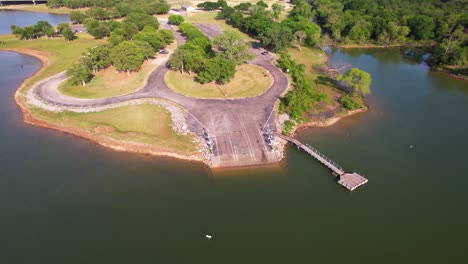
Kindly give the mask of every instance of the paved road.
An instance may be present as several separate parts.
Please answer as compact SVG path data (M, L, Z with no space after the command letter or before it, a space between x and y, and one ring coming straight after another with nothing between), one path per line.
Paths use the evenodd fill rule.
M251 50L256 56L250 63L266 68L273 77L274 82L269 90L257 97L241 99L231 99L223 100L190 98L174 92L164 82L164 77L168 70L164 63L151 73L146 86L139 91L126 95L103 99L79 99L62 95L57 89L59 83L65 80L65 75L61 73L53 77L48 81L36 87L34 92L36 96L50 104L56 104L64 106L81 107L91 107L108 105L134 99L149 98L161 98L169 100L182 106L188 111L187 122L191 131L203 137L209 136L214 144L212 162L212 167L226 167L267 164L278 161L278 157L272 152L270 147L265 143L261 126L267 123L271 128L275 127L275 119L273 110L275 102L288 86L288 81L285 75L271 63L273 58L268 55L261 55L258 49ZM208 30L206 26L199 28L209 35L213 32L220 33L220 29ZM178 32L174 32L179 45L186 41Z

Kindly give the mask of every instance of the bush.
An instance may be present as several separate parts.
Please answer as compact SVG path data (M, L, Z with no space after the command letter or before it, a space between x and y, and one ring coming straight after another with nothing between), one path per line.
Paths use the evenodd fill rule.
M356 99L351 96L346 94L346 95L341 96L338 101L345 109L350 110L354 110L362 107L360 103L356 101Z
M283 132L284 135L290 135L292 131L295 126L295 122L294 122L290 120L286 120L284 123L284 127Z
M184 18L180 15L170 15L168 19L169 23L174 25L178 25L184 22Z
M316 92L312 82L304 77L305 66L301 64L297 64L287 53L280 53L280 57L278 60L278 66L285 72L289 73L294 83L294 88L285 95L281 100L280 105L280 109L288 114L293 119L300 122L302 120L304 113L310 109L314 103L318 102L324 99L324 96Z

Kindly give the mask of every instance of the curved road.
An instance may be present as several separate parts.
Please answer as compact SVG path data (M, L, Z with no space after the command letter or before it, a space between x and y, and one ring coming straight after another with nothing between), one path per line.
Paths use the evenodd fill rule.
M278 157L272 152L270 147L265 142L261 126L267 123L270 128L275 128L275 119L273 110L275 102L288 86L288 81L285 75L272 64L273 58L268 55L261 55L259 49L251 49L256 56L251 63L264 68L270 72L274 81L269 90L259 96L250 98L221 100L190 98L174 92L164 83L164 77L168 70L164 63L156 68L150 75L145 87L133 93L125 95L102 99L83 99L66 96L60 93L56 87L66 78L64 73L57 74L34 88L34 95L49 104L73 107L95 107L118 103L134 99L151 98L160 98L169 100L182 106L188 111L187 122L191 131L203 137L210 137L214 145L213 150L212 167L228 167L266 164L278 161ZM209 29L214 26L197 25L208 36L213 37ZM176 39L179 45L186 41L179 33L174 31ZM171 29L168 25L163 25Z

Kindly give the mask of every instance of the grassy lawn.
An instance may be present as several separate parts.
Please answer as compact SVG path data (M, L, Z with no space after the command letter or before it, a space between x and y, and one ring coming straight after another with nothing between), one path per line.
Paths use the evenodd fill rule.
M148 104L126 106L94 113L77 113L71 112L53 113L37 110L42 112L41 116L48 121L68 127L77 127L90 132L120 140L149 144L158 146L167 151L173 151L183 154L192 153L196 150L196 146L191 136L178 135L173 131L170 113L162 107Z
M96 40L91 36L84 33L78 34L78 39L68 42L60 38L50 39L42 38L35 40L20 40L16 37L12 35L0 35L0 41L6 42L4 44L0 44L0 49L4 48L25 49L38 51L37 53L48 58L49 66L45 68L37 75L31 79L26 83L26 87L29 87L33 83L60 72L67 69L80 58L81 54L87 49L100 44L104 44L107 40Z
M110 68L98 72L90 82L85 86L77 85L79 86L74 86L65 81L59 87L59 91L64 94L69 96L81 98L105 98L130 93L143 87L146 83L147 77L156 67L156 65L150 61L146 61L139 72L131 73L129 77L125 72L117 72L114 68Z
M182 74L177 71L169 71L165 77L165 81L168 86L175 91L186 96L202 98L232 98L251 97L259 95L268 89L272 83L272 78L269 74L265 76L266 72L263 68L253 65L245 64L237 67L236 75L232 81L225 85L216 85L215 83L201 84L195 81L195 74ZM227 96L225 97L224 94L226 90Z
M44 4L35 4L37 5L31 4L23 4L21 5L16 5L4 6L0 7L0 9L20 10L25 11L39 12L43 12L61 14L68 14L72 11L74 11L73 9L65 8L66 7L50 9ZM74 9L77 11L83 11L87 9L88 8L85 8L81 9Z
M340 113L344 110L337 101L342 94L333 80L327 76L322 74L318 69L327 61L327 57L322 50L304 47L301 52L296 48L288 48L287 52L297 63L305 65L305 76L312 79L316 82L316 90L318 92L326 97L324 101L316 103L305 115L305 121L313 120L322 113L330 111L334 111L336 113Z
M327 58L323 51L306 47L303 47L301 52L296 48L288 48L287 53L299 64L305 64L305 73L306 77L310 77L311 78L316 79L318 74L319 74L315 68L315 67L319 66L327 61Z
M196 146L192 141L192 137L178 135L173 131L171 117L168 111L159 106L145 104L122 107L95 113L51 112L36 108L29 108L31 115L35 118L68 128L80 128L98 134L120 140L149 144L167 151L172 151L182 154L192 153L196 150ZM27 41L18 39L12 35L1 35L0 40L5 44L0 44L0 48L23 50L47 58L49 64L38 75L27 81L19 99L25 106L24 92L35 82L65 70L75 63L86 49L107 42L103 40L96 40L88 34L79 34L77 39L69 43L60 38L54 39L42 39ZM119 84L123 86L125 82L136 82L140 79L140 84L136 84L132 87L141 86L146 79L144 73L132 76ZM99 87L98 82L94 86L100 90L97 94L109 93L105 88ZM101 81L110 80L114 75L102 76ZM144 66L149 69L154 68L154 64Z

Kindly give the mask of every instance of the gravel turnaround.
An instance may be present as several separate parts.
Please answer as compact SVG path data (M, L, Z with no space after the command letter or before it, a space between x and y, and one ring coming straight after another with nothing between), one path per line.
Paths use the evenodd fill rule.
M162 63L150 74L147 84L141 89L131 94L101 99L83 99L66 96L57 91L58 85L66 79L65 73L60 73L37 83L28 95L29 101L34 105L54 111L61 111L65 110L78 112L97 111L111 107L115 107L128 103L144 103L151 98L153 102L163 101L167 103L157 103L168 109L177 121L176 127L179 132L186 127L192 132L204 139L206 143L212 145L211 167L230 167L267 164L279 161L282 156L282 152L273 150L267 143L263 134L264 128L275 129L274 103L288 87L288 79L278 68L273 65L274 58L269 55L261 55L262 49L250 49L256 57L250 63L265 68L273 77L273 83L269 90L256 97L240 99L203 99L187 97L174 92L164 83L164 77L168 70L166 63ZM197 24L204 33L213 38L215 34L222 32L217 26L202 24ZM182 125L179 117L181 112L170 108L169 105L177 105L184 109L186 123ZM178 45L183 44L185 40L179 32L174 32ZM173 29L168 25L164 23L163 27Z

